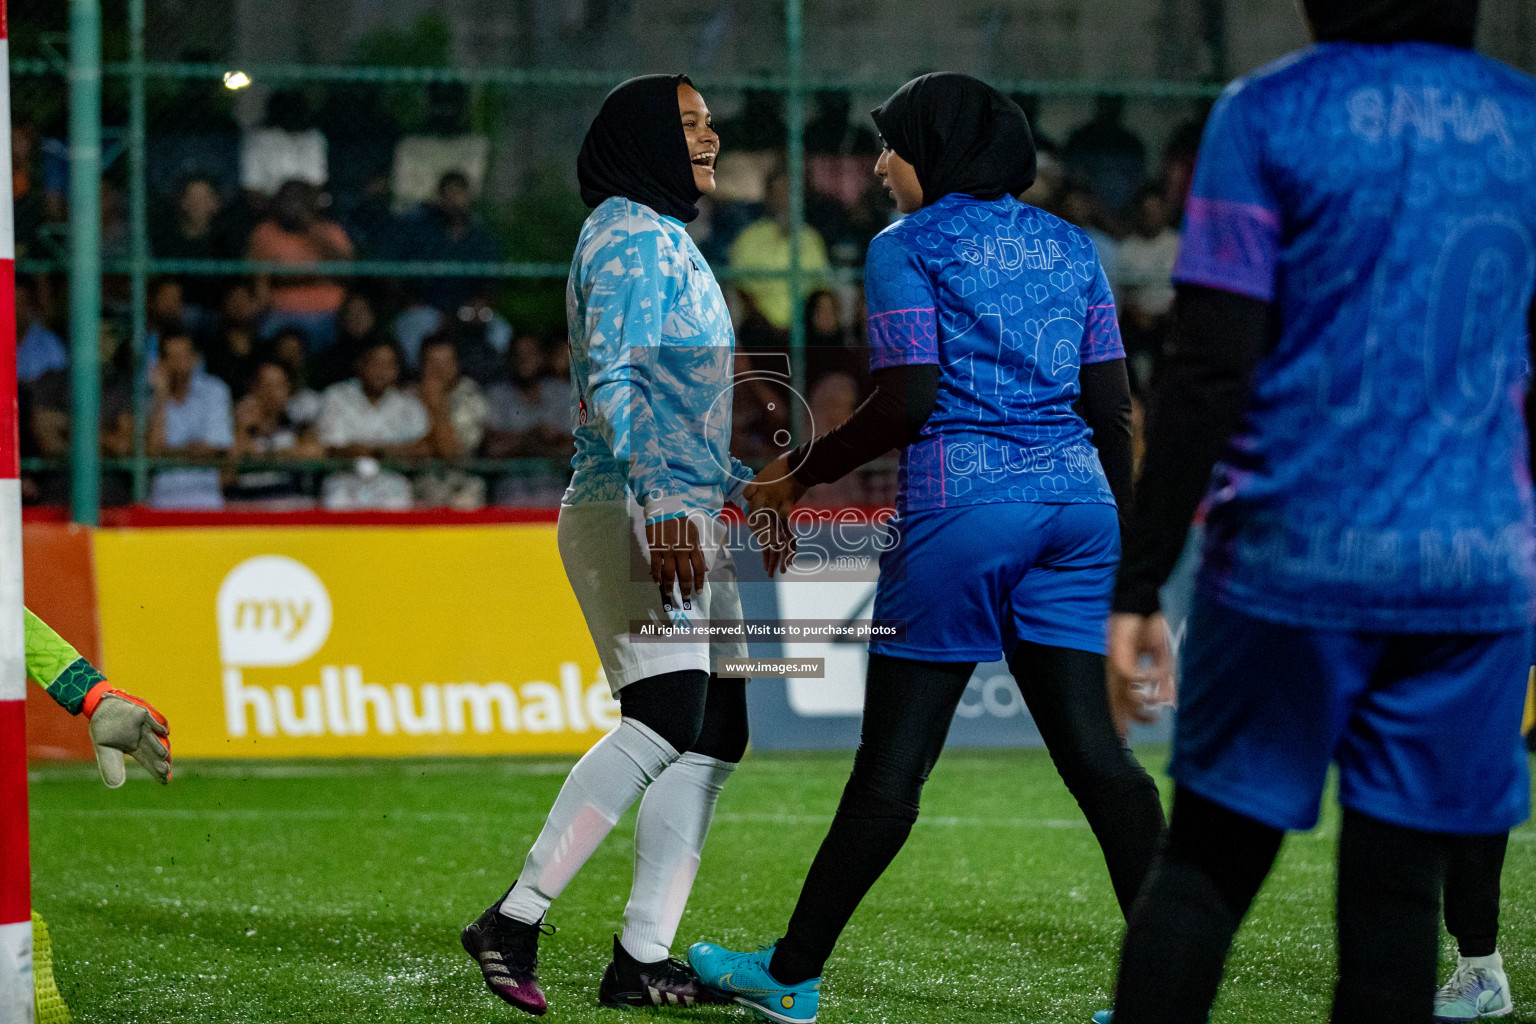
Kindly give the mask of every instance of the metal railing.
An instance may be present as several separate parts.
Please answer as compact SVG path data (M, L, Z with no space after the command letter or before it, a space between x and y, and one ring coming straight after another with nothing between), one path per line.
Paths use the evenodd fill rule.
M136 501L145 498L149 472L161 466L227 464L217 461L152 458L145 450L147 407L142 381L146 362L148 281L152 275L327 274L350 277L427 276L538 280L565 278L569 268L565 263L507 261L470 263L376 260L294 266L238 260L159 259L151 254L148 233L149 189L147 177L146 82L219 80L231 69L228 63L147 61L145 57L145 0L126 0L127 60L103 62L101 0L71 0L67 53L16 54L10 64L14 77L65 77L69 91L70 206L67 259L29 258L17 262L22 273L69 270L72 423L69 465L72 519L85 525L99 522L100 476L104 469L130 472ZM825 89L886 90L900 86L901 79L805 73L803 0L784 0L785 54L783 71L778 74L699 76L701 87L765 90L784 94L787 135L785 154L790 190L789 266L784 272L751 271L752 278L787 277L797 311L807 290L807 274L802 270L801 229L805 223L805 104L808 91ZM420 85L455 83L529 89L583 87L607 89L628 76L624 71L497 67L395 67L262 62L240 68L253 78L267 83L308 82ZM134 448L131 459L104 459L99 450L101 275L124 275L129 279L133 381ZM99 220L104 133L100 109L104 77L127 82L127 126L122 138L127 167L129 252L126 258L102 259ZM1002 89L1048 97L1113 95L1162 100L1208 100L1219 93L1220 83L1132 80L1013 79L993 82ZM794 315L789 324L793 384L803 392L805 381L805 330L803 316ZM458 465L505 472L510 463L478 461ZM819 278L847 281L857 270L818 271ZM57 462L28 460L32 469L59 468Z

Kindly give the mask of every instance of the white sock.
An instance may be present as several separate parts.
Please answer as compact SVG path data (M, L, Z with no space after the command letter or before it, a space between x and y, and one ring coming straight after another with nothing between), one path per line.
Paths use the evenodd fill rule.
M519 878L500 906L500 914L530 925L541 920L551 904L635 800L679 755L670 745L647 726L625 717L617 728L597 742L570 771L538 837L528 855Z
M1502 971L1502 955L1496 950L1492 955L1478 957L1458 957L1458 966Z
M636 829L634 882L625 913L625 927L620 941L627 952L642 963L652 963L667 958L695 878L718 798L736 764L692 752L682 754L647 791L640 807Z

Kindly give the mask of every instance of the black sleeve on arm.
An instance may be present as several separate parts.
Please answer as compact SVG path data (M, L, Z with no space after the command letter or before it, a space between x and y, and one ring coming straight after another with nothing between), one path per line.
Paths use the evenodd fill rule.
M835 481L855 469L895 448L904 447L917 438L936 404L940 368L932 363L895 366L872 371L873 391L847 421L795 449L789 456L789 465L796 480L807 486Z
M1123 535L1132 507L1133 463L1132 442L1132 403L1126 360L1123 358L1084 365L1080 368L1079 381L1081 394L1075 408L1092 432L1092 439L1117 504Z
M1114 611L1147 615L1159 610L1158 591L1177 563L1195 512L1209 484L1211 472L1232 434L1241 425L1255 369L1270 347L1272 306L1264 301L1217 289L1184 285L1177 292L1174 335L1149 414L1151 430L1122 556L1114 601Z

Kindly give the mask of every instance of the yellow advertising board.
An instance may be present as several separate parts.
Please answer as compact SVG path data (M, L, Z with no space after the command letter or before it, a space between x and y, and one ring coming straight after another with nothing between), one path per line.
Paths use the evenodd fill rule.
M619 715L559 561L553 524L444 527L342 527L103 530L94 535L103 659L112 681L152 702L170 718L174 753L186 757L390 756L436 754L581 753L617 723Z

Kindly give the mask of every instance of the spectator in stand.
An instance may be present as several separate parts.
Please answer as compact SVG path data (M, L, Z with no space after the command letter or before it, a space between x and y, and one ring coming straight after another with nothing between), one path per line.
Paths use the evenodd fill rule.
M816 92L813 97L813 115L805 126L803 138L806 155L841 155L847 151L846 143L850 134L850 114L852 107L852 94L844 90L823 89Z
M184 292L180 280L172 277L160 277L152 280L147 284L146 307L146 336L151 352L148 362L152 366L158 358L158 340L168 330L191 329L184 317Z
M145 371L152 371L160 358L159 341L167 331L187 330L197 336L184 317L183 289L180 281L172 277L156 277L147 282L146 309L146 352Z
M61 338L46 326L37 279L18 275L15 282L15 307L17 343L16 352L17 381L21 383L33 382L50 370L62 369L68 366L68 352Z
M552 379L568 385L571 381L570 358L570 341L563 329L545 351L547 372Z
M729 248L731 272L744 275L737 280L737 288L775 332L787 332L793 316L798 315L791 298L790 283L782 277L752 278L750 271L784 272L790 268L789 208L790 204L790 183L787 171L775 170L766 181L764 216L743 230ZM821 235L809 225L803 225L800 235L800 267L805 273L802 281L815 283L824 278L829 263Z
M512 326L492 308L489 292L482 292L472 296L454 312L449 313L421 304L414 305L401 312L394 324L395 335L409 366L417 367L421 345L425 338L445 329L453 331L462 371L486 387L499 378L502 363L513 336Z
M1060 146L1054 139L1044 134L1040 129L1042 97L1037 93L1014 91L1008 95L1026 116L1037 151L1042 150L1060 154Z
M885 191L881 186L878 179L872 175L849 213L848 232L854 243L857 256L856 265L861 266L869 244L876 235L890 225L897 216Z
M868 351L863 345L853 345L843 321L842 303L837 293L830 289L819 289L807 296L805 315L806 376L812 387L823 377L831 373L845 373L858 383L868 371Z
M504 379L506 361L513 334L511 325L497 314L489 303L489 296L471 297L470 302L459 309L457 320L449 329L455 343L459 366L464 375L474 380L484 389Z
M339 311L338 322L338 341L354 350L354 355L361 353L363 347L378 335L378 322L373 303L367 295L358 291L352 291L345 298Z
M204 366L208 372L224 381L233 394L241 394L249 382L258 354L257 326L260 314L254 288L248 281L236 281L224 294L218 315L212 327L203 337Z
M1055 215L1061 215L1065 184L1064 172L1059 147L1044 144L1037 136L1037 170L1035 182L1019 198L1023 201Z
M234 438L228 473L227 499L232 504L278 510L314 507L314 500L305 494L298 472L277 465L256 469L240 466L241 461L261 457L278 464L284 459L317 459L325 454L312 423L297 423L289 413L295 396L293 385L286 366L269 357L256 364L250 378L248 392L234 408Z
M378 340L379 326L373 303L366 294L358 291L350 291L337 312L337 339L330 349L320 354L315 368L314 379L322 387L347 379L353 374L357 359L364 350Z
M552 458L564 453L571 445L571 389L568 382L556 379L548 371L542 344L537 336L525 332L514 339L507 358L507 380L492 386L487 394L488 406L484 450L488 458Z
M860 387L856 378L844 372L831 372L816 382L811 389L809 402L812 420L810 432L814 437L840 425L851 417L859 404ZM862 473L852 472L831 483L817 485L810 488L802 499L802 504L821 507L837 507L867 504L867 495Z
M123 342L121 330L112 320L102 319L99 333L99 354L102 376L100 414L101 452L108 457L122 457L132 453L133 421L131 376L132 348ZM50 370L22 389L29 394L31 406L30 429L44 457L64 457L69 455L70 413L72 397L71 373L66 366Z
M99 413L101 455L108 458L122 458L133 454L132 353L117 322L103 318L99 334L99 357L102 370L102 384ZM68 458L70 454L72 383L68 367L53 368L20 389L22 434L31 441L34 455L46 458ZM53 504L68 500L68 474L49 472L38 475L33 500ZM130 495L118 477L110 474L103 476L101 498L103 505L120 505L128 502Z
M183 328L187 326L182 317L185 309L183 284L176 277L159 277L150 281L147 288L146 303L147 327L150 332L159 332L167 328Z
M272 338L266 347L264 355L283 365L287 371L294 392L289 407L289 417L302 426L318 423L323 406L323 397L314 387L310 371L310 363L307 338L299 328L285 328Z
M553 378L566 384L571 383L571 340L562 329L557 338L551 338L550 344L544 351L544 371Z
M1209 110L1208 104L1201 114L1176 128L1164 148L1160 178L1163 183L1163 196L1168 205L1168 222L1172 225L1182 224L1189 192L1192 185L1195 165Z
M444 173L457 170L467 175L473 193L485 179L490 157L491 141L489 135L471 132L470 121L471 98L468 86L461 82L434 82L427 85L425 91L426 106L419 133L409 134L400 139L393 156L392 192L402 207L432 201Z
M237 95L217 79L185 78L168 94L154 88L147 98L146 174L149 191L154 196L175 195L190 176L202 175L231 189L240 179L241 126L233 114ZM215 63L222 55L207 48L189 47L174 54L183 63ZM249 231L229 235L231 239L243 239ZM164 40L156 40L156 45L164 45Z
M103 260L121 260L129 257L131 250L131 232L129 223L127 194L125 188L116 182L104 177L100 185L99 199L100 219L98 250Z
M152 253L158 258L200 260L233 258L237 252L224 230L221 217L222 201L216 183L208 176L194 175L184 180L178 189L173 207L155 218L150 225ZM193 274L181 278L188 326L195 331L206 331L220 304L221 281L217 276Z
M742 94L742 105L735 115L719 123L719 133L731 141L732 148L739 152L749 153L783 149L787 143L788 133L785 110L785 95L778 90L762 89L745 89Z
M485 450L489 457L547 459L551 464L541 469L525 469L502 477L496 484L495 503L505 507L551 507L559 502L569 475L568 468L574 449L571 431L575 415L570 384L569 343L562 332L557 342L545 347L528 333L517 339L508 355L508 381L492 387Z
M493 262L500 259L499 249L490 232L472 211L472 197L469 177L461 171L455 170L444 174L438 182L434 201L420 205L404 226L410 241L410 259L438 261ZM484 278L463 277L425 278L421 283L420 302L451 316L473 299L488 292L488 283Z
M738 351L735 356L732 413L731 454L745 462L760 464L777 458L789 449L791 400L789 396L788 355L780 353L761 353L756 356Z
M338 218L350 226L349 215L354 208L352 200L365 195L381 174L385 176L385 192L395 149L401 133L399 122L389 108L393 98L388 90L368 82L335 82L327 84L314 120L326 141L328 174L325 185L338 197L338 205L345 205ZM353 234L360 251L367 251L363 238Z
M340 193L337 199L337 218L353 242L359 259L410 259L411 255L403 243L400 220L394 212L390 184L390 171L388 167L377 170L367 178L361 190L352 194Z
M1171 278L1180 248L1180 233L1170 225L1167 204L1160 186L1148 185L1139 192L1133 206L1133 233L1121 243L1119 260L1120 294L1119 300L1121 328L1133 381L1139 393L1144 393L1159 365L1171 322L1171 312L1175 295Z
M351 261L354 250L342 226L322 217L319 190L306 182L291 180L282 185L272 202L268 219L259 224L251 235L246 256L253 260L301 266L322 261ZM262 324L262 333L269 336L286 325L303 327L315 351L325 351L333 344L336 334L336 314L346 294L344 287L332 277L320 275L283 275L263 275L258 278L258 294L266 294L269 310Z
M159 338L159 360L149 373L152 400L146 446L149 455L207 458L226 452L233 444L230 391L224 382L200 369L195 339L183 328L167 327ZM159 470L153 476L149 503L156 508L217 509L224 507L218 468L178 468Z
M1125 103L1124 96L1100 96L1096 98L1093 118L1071 134L1062 153L1067 175L1084 179L1101 198L1112 216L1122 217L1146 177L1146 150L1141 140L1122 124Z
M19 113L11 126L12 194L15 240L18 257L28 255L30 248L36 244L40 230L45 223L62 219L63 210L57 210L55 216L50 216L43 186L43 176L39 147L39 131L31 118Z
M276 196L289 181L300 181L318 189L329 179L327 139L314 125L314 115L302 90L290 88L275 91L268 97L265 125L244 132L241 148L241 184L245 190L263 196Z
M1060 195L1061 218L1084 230L1094 245L1106 276L1112 285L1118 285L1121 244L1105 228L1107 219L1102 202L1090 186L1083 180L1070 180L1065 185Z
M414 390L427 412L430 427L425 440L426 456L451 462L474 454L484 437L487 417L486 397L476 383L460 374L454 339L446 332L426 338L421 351L421 375ZM462 510L477 509L485 504L486 489L484 479L454 467L435 467L418 475L414 483L414 492L417 504L424 507L448 507Z
M332 474L323 481L322 502L327 509L408 509L411 505L411 485L405 476L378 466L378 459L415 458L427 453L423 443L432 427L427 410L416 396L400 388L401 360L394 344L379 339L359 356L355 378L333 385L325 390L319 424L319 439L330 454L358 459L353 472Z

